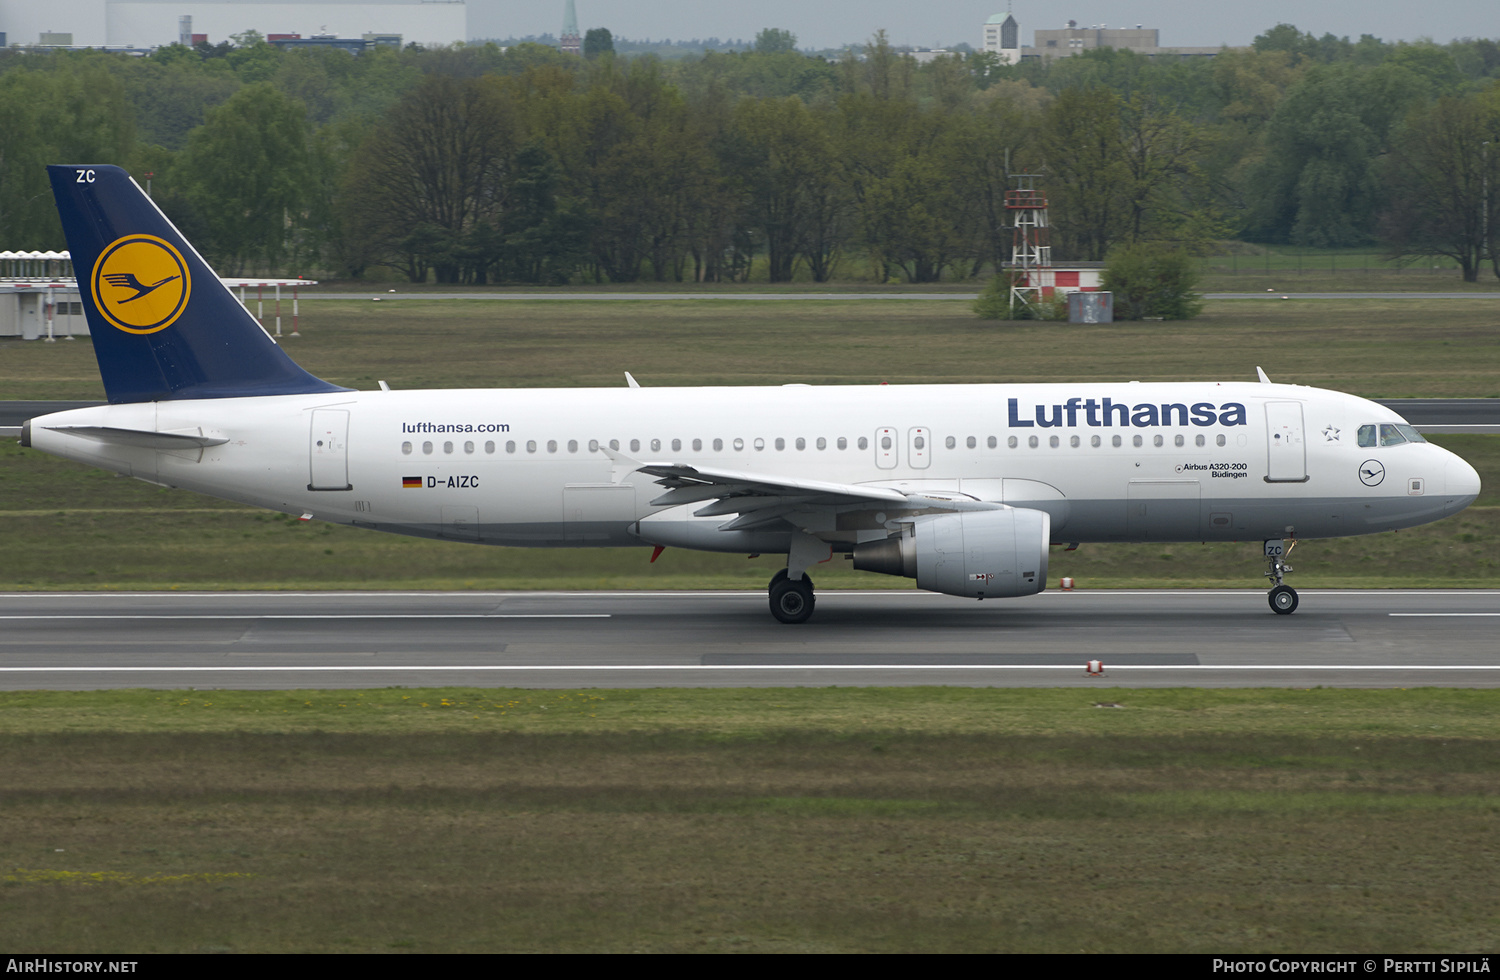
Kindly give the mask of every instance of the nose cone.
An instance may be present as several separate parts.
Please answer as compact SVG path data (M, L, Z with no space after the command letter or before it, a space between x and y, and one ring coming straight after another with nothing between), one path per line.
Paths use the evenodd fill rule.
M1455 510L1465 508L1476 499L1481 489L1481 482L1477 471L1466 461L1455 455L1450 455L1445 468L1446 494L1454 499L1453 506Z

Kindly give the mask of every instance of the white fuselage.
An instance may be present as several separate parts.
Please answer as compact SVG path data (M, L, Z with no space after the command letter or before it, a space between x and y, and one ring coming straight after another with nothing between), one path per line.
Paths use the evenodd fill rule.
M785 551L786 531L718 531L728 517L694 515L702 506L653 507L664 489L603 450L643 463L672 462L776 477L894 488L903 492L967 497L1048 511L1056 542L1245 540L1363 534L1427 523L1464 508L1479 492L1478 475L1465 461L1429 443L1358 445L1360 427L1403 422L1391 410L1355 396L1292 385L1228 383L1002 385L385 391L137 403L84 409L32 419L29 437L34 448L162 484L318 519L400 533L504 545L573 546L659 544L728 551ZM887 516L874 504L830 516L826 526L803 528L837 547L890 534ZM195 435L226 443L167 449L97 435L103 429Z

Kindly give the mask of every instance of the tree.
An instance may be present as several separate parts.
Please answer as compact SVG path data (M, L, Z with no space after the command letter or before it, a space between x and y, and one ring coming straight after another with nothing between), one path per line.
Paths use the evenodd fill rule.
M397 105L367 141L346 199L353 210L352 224L379 238L403 260L413 281L424 281L429 266L441 283L456 283L474 274L474 261L485 261L468 252L475 227L503 212L504 169L519 139L519 121L504 93L503 80L493 76L460 81L444 75L427 75L420 86Z
M1175 320L1196 317L1202 310L1201 297L1194 292L1199 277L1193 261L1186 252L1148 244L1139 244L1115 249L1111 252L1102 277L1102 289L1113 293L1115 320L1137 320L1149 317Z
M209 235L209 250L229 269L240 270L247 261L258 260L268 266L278 265L293 227L300 221L313 182L309 156L309 135L304 108L266 83L246 87L209 113L206 123L192 133L173 174L183 196L191 204Z
M1043 127L1042 143L1048 175L1047 187L1053 215L1054 245L1060 254L1082 261L1102 261L1111 244L1125 232L1132 216L1129 194L1132 177L1127 162L1127 147L1120 120L1121 100L1111 91L1096 89L1065 89L1047 109Z
M1500 277L1500 261L1496 255L1496 241L1500 234L1500 108L1475 96L1464 98L1444 96L1434 106L1417 111L1408 120L1402 137L1395 142L1386 177L1391 203L1381 220L1381 234L1393 257L1446 256L1458 261L1464 281L1476 281L1480 264L1488 254Z
M583 44L583 53L586 59L594 59L606 54L613 55L615 52L612 34L607 28L591 28L586 32Z
M756 35L754 51L759 54L773 54L795 52L797 36L788 30L773 28L765 28Z

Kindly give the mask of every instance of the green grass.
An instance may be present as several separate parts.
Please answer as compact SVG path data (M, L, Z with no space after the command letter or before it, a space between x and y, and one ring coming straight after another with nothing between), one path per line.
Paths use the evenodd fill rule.
M1482 268L1477 282L1465 283L1455 261L1447 257L1393 261L1374 248L1306 249L1294 246L1266 246L1230 242L1224 253L1202 258L1199 267L1203 277L1200 287L1204 292L1237 292L1273 289L1278 292L1337 292L1342 291L1492 293L1500 292L1500 281L1486 263Z
M645 385L916 383L1114 380L1253 380L1260 365L1276 380L1337 389L1369 397L1500 397L1500 344L1494 299L1417 300L1396 298L1372 300L1230 300L1209 302L1205 315L1189 322L1094 325L982 322L963 300L565 302L468 300L390 303L305 301L302 338L283 338L286 350L313 374L353 387L372 389L382 378L396 388L621 386L628 369ZM103 397L90 343L0 342L0 399L90 399Z
M829 689L670 691L389 690L354 692L121 692L0 694L0 943L26 951L115 952L1055 952L1479 951L1493 949L1500 899L1492 826L1500 812L1497 691L1126 691L1085 686L1073 690Z

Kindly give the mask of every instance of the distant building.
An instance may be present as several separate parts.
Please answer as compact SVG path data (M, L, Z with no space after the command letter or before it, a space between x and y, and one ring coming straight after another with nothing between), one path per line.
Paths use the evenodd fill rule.
M1003 64L1014 64L1021 59L1021 49L1019 41L1019 24L1010 13L993 15L985 24L982 50L997 54Z
M56 46L149 48L178 42L185 35L218 43L247 30L309 39L317 35L361 38L374 31L427 45L445 45L468 40L467 4L462 0L197 0L30 0L0 0L0 33L13 45L40 45L45 33Z
M564 24L560 38L560 50L564 53L579 55L582 50L581 36L578 25L574 0L566 0Z
M1048 60L1078 55L1085 51L1106 48L1129 50L1143 57L1212 57L1222 51L1221 47L1161 47L1158 29L1132 28L1109 28L1102 24L1085 28L1070 20L1065 28L1054 30L1035 30L1033 47L1019 47L1019 25L1011 14L995 14L984 25L983 50L997 53L1003 63L1012 64L1022 60Z

